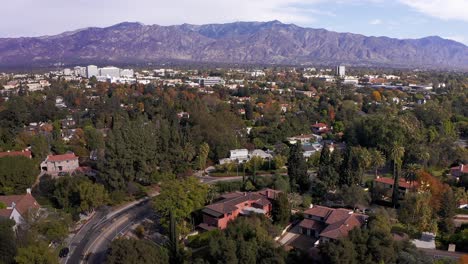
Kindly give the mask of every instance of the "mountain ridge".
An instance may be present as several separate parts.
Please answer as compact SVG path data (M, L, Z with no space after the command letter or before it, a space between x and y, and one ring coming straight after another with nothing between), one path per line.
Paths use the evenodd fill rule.
M187 24L166 26L154 25L147 25L137 22L123 22L107 27L89 27L50 36L10 38L0 38L0 66L49 65L59 62L67 64L94 63L147 63L168 60L207 63L278 64L298 65L319 64L333 64L342 63L359 66L420 67L435 68L468 69L468 47L461 43L436 36L432 36L416 39L399 39L382 36L368 36L352 33L340 33L323 29L307 28L274 20L266 22L239 22L197 25Z

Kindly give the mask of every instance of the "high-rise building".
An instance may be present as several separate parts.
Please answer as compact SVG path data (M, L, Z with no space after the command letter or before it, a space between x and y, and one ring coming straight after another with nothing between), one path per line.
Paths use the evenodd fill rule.
M341 65L340 65L336 67L338 68L337 69L336 72L338 76L343 77L346 75L345 72L345 66Z
M87 78L91 78L93 76L98 76L99 74L98 67L94 65L89 65L88 67L87 65L86 76Z
M106 76L115 78L119 78L120 76L120 69L116 67L111 66L107 66L99 69L99 75L102 76Z
M87 75L87 68L85 67L78 66L74 67L74 74L77 76L86 77Z

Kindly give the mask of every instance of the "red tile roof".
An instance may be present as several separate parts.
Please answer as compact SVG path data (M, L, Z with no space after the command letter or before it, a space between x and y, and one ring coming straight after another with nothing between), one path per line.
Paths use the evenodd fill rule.
M317 124L313 124L312 127L317 128L323 128L328 126L324 123L315 123Z
M348 235L349 231L357 227L361 227L365 222L367 216L352 213L345 216L341 219L333 223L328 225L320 234L320 236L325 237L333 239L338 239L342 237L346 237Z
M419 184L418 182L407 182L405 179L401 178L400 178L398 183L399 187L405 188L408 189L412 188L416 188L420 185ZM374 180L374 181L388 185L392 185L392 187L394 183L394 179L385 177L380 177Z
M10 218L11 214L13 211L13 209L0 209L0 217L6 218Z
M334 209L322 206L315 206L312 208L310 208L305 211L304 210L304 214L326 218L333 210Z
M305 219L301 222L300 226L305 228L312 229L317 229L319 223L320 224L326 227L321 231L320 236L329 238L336 239L347 236L350 230L357 227L361 227L365 223L368 216L361 214L355 213L350 210L341 208L337 209L330 208L322 206L315 206L309 209L304 212L304 214L317 217L323 218L323 221L317 221L310 219Z
M233 212L237 210L237 205L250 201L257 204L262 205L267 205L272 203L261 195L256 193L249 193L233 192L235 193L224 194L222 200L206 206L203 211L213 215L213 211L219 214L223 214Z
M310 219L304 219L300 222L299 226L303 228L315 230L319 230L323 228L323 223Z
M16 195L0 196L0 202L4 203L7 207L11 207L13 202L14 204L15 202L15 207L18 212L22 215L24 215L28 210L33 209L39 209L40 207L36 200L30 193L23 195Z
M73 153L66 153L68 154L55 155L51 155L47 156L47 157L46 161L51 162L58 162L62 161L78 159L78 157Z
M468 165L462 164L458 166L456 166L451 168L451 171L456 171L464 174L468 174Z
M25 151L14 151L0 152L0 158L4 157L19 156L23 156L31 159L32 158L31 151L27 150Z

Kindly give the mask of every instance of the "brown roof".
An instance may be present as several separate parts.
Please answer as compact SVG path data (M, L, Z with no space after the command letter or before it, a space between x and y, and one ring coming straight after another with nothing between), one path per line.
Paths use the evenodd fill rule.
M39 209L40 207L35 198L30 194L25 194L23 195L16 195L0 196L0 202L3 202L7 207L11 207L13 202L14 204L15 202L15 207L18 212L22 215L23 215L30 209Z
M55 155L51 155L47 156L47 157L46 161L53 162L58 162L62 161L78 159L78 157L73 153L66 153L68 154Z
M0 217L6 218L10 218L11 214L14 211L11 209L0 209Z
M303 212L306 214L319 217L326 218L333 210L334 209L330 208L322 206L315 206L312 208L310 208Z
M462 164L463 165L456 166L451 168L451 171L459 171L461 173L468 174L468 165Z
M319 230L323 228L323 223L310 219L304 219L300 222L299 226L303 228L315 230Z
M345 218L327 226L320 234L320 236L329 238L336 239L343 237L345 237L348 235L349 231L357 227L361 227L365 222L365 220L367 216L362 217L362 215L354 214L349 214Z
M31 151L27 150L25 151L14 151L0 152L0 158L4 157L19 156L23 156L31 159L32 158Z
M321 128L326 127L328 126L324 123L315 123L317 124L313 124L312 127L317 128Z
M407 182L405 179L401 178L399 180L398 186L404 188L408 189L412 188L416 188L420 185L419 184L418 182ZM392 185L392 187L394 183L394 179L385 177L380 177L374 180L374 181L388 185Z
M238 209L236 206L243 203L249 201L262 205L266 205L271 204L266 198L256 193L247 193L233 192L235 193L224 194L222 200L206 206L203 211L210 214L216 213L223 214L232 212Z
M258 191L257 193L269 199L275 200L282 191L271 189L269 188Z
M320 217L324 219L320 224L326 226L320 234L320 236L336 239L347 236L350 230L357 227L361 227L365 222L368 216L361 214L357 214L350 210L341 208L335 209L322 206L315 206L307 210L303 213L312 216ZM301 227L312 229L316 229L317 224L313 222L318 222L311 219L305 219L300 223Z

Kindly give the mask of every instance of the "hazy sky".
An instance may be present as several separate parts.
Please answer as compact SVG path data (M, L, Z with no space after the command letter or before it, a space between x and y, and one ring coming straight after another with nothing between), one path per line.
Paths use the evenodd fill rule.
M0 11L0 37L36 36L57 34L63 32L91 26L103 27L126 21L134 21L150 24L169 25L187 23L197 24L242 21L267 21L276 19L286 23L292 23L305 27L322 28L342 32L350 32L376 36L386 36L402 38L415 38L436 35L456 40L468 44L468 0L172 0L168 1L156 0L2 0Z

